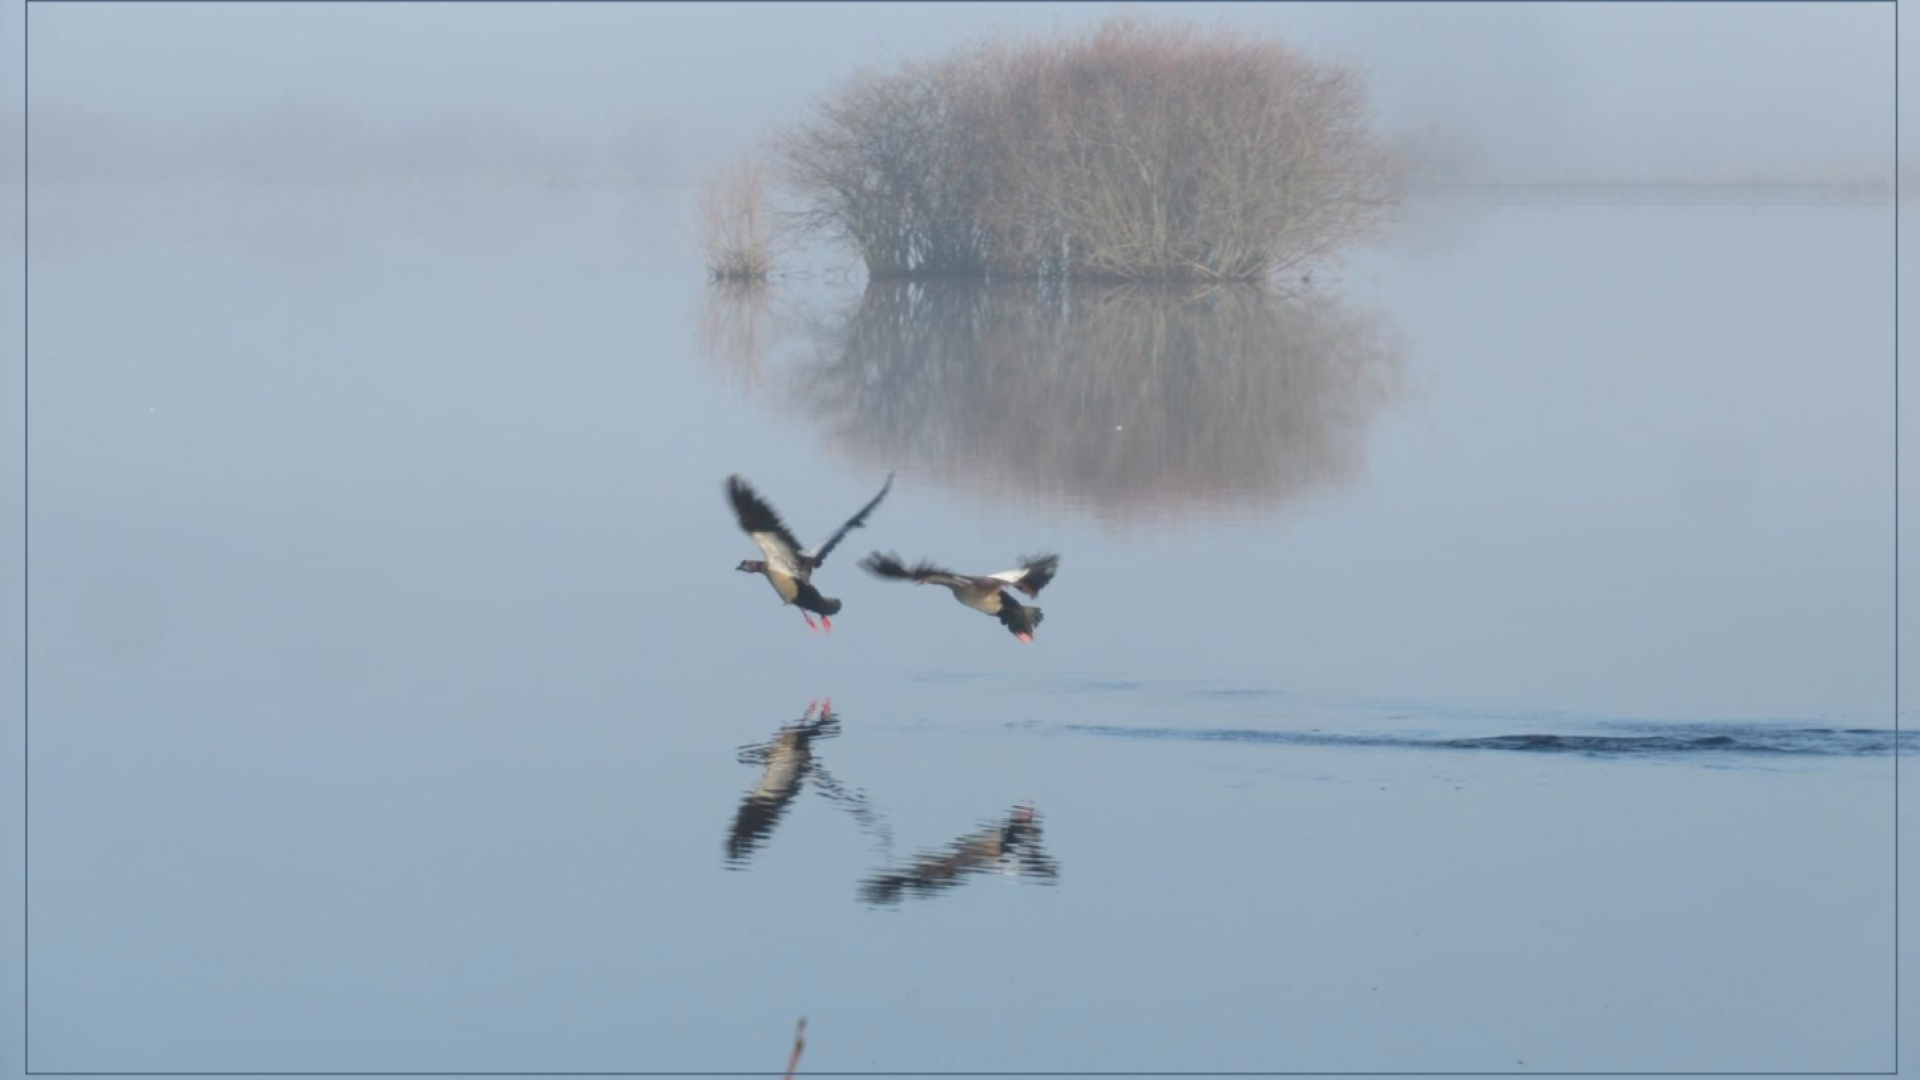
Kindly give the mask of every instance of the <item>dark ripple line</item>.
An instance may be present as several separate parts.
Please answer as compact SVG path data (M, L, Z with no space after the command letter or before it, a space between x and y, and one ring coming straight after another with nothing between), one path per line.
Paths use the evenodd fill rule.
M1731 732L1718 725L1712 734L1672 733L1623 736L1534 733L1445 738L1245 729L1187 729L1068 724L1065 729L1114 737L1307 746L1507 751L1537 753L1566 753L1592 757L1673 756L1690 754L1837 757L1890 756L1896 748L1892 730L1811 728L1755 729ZM1911 740L1900 752L1915 753Z

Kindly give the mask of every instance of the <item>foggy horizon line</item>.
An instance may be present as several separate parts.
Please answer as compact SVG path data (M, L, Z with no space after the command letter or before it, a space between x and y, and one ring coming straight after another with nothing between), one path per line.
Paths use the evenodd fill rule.
M748 148L683 145L685 133L657 114L637 113L591 125L539 122L529 116L489 109L447 110L405 120L378 119L348 104L291 101L189 120L138 117L59 101L35 107L32 127L24 109L0 111L0 178L16 183L31 162L37 183L143 183L227 177L266 186L325 186L461 178L547 187L635 187L660 190L696 188L713 165ZM1920 183L1920 155L1889 167L1855 160L1813 161L1787 168L1744 161L1709 167L1696 162L1661 167L1643 162L1615 165L1493 164L1472 153L1473 138L1461 130L1449 150L1431 155L1418 141L1401 144L1407 156L1409 194L1499 189L1788 188L1892 192Z

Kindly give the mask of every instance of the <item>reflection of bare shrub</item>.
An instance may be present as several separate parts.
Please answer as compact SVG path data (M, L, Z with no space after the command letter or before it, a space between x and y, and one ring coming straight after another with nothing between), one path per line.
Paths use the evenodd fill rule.
M748 282L765 280L772 270L773 256L772 220L767 210L761 167L750 159L739 161L709 177L701 193L698 208L699 240L710 276L715 281Z
M710 284L701 314L700 333L704 353L715 363L740 382L750 385L758 381L774 337L774 311L768 285L763 281L721 280Z
M817 327L814 358L791 380L795 406L828 426L834 441L875 462L918 467L937 478L1045 499L1089 502L1102 513L1283 501L1315 487L1350 480L1361 469L1364 428L1378 408L1398 394L1401 367L1398 340L1376 318L1319 293L1286 298L1249 285L1177 290L1154 286L1037 286L1030 283L874 282L848 315Z
M1356 72L1315 62L1276 42L1121 19L1074 37L985 45L943 61L862 74L819 101L812 119L783 136L778 149L807 225L852 244L875 277L996 274L1119 279L1256 279L1331 251L1368 230L1397 195L1397 167L1369 133L1364 91Z

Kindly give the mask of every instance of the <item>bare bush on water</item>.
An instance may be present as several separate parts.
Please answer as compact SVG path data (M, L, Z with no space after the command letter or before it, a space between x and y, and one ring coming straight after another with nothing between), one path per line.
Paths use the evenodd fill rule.
M755 282L767 280L773 269L775 241L775 220L768 206L762 167L752 158L743 158L709 176L702 188L698 202L697 236L711 281L720 282Z
M943 60L860 74L819 100L811 117L777 138L775 151L799 205L797 219L814 233L851 243L873 277L1004 276L1144 280L1257 280L1329 253L1370 231L1399 198L1402 169L1371 133L1364 86L1357 72L1310 59L1284 44L1235 33L1115 18L1078 35L985 43Z
M1360 76L1267 39L1119 18L1074 35L985 42L944 58L858 74L824 97L773 145L787 221L853 248L870 275L866 290L845 313L814 321L804 358L778 378L780 399L820 424L842 449L992 494L1079 504L1112 521L1163 512L1272 506L1360 472L1368 422L1400 393L1400 343L1380 318L1318 291L1286 296L1266 287L1279 272L1328 256L1378 225L1398 202L1406 170L1374 137ZM756 370L771 346L759 291L718 289L709 298L707 352L730 371Z

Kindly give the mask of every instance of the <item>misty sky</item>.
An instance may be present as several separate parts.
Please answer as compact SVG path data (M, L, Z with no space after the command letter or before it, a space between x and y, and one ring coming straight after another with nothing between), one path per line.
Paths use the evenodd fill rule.
M982 33L1083 25L1121 11L1259 28L1370 71L1382 128L1391 133L1445 126L1478 143L1493 174L1504 178L1885 175L1891 160L1894 6L1890 3L1280 4L1228 3L912 4L44 4L33 7L31 72L36 118L55 108L194 124L286 106L340 110L362 120L407 125L450 114L484 117L558 141L645 137L660 143L680 183L796 116L811 96L862 65L936 54ZM2 18L5 48L16 47L19 21Z

